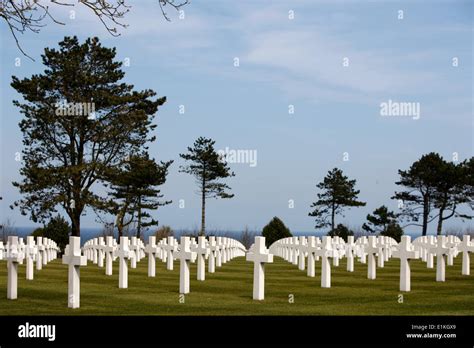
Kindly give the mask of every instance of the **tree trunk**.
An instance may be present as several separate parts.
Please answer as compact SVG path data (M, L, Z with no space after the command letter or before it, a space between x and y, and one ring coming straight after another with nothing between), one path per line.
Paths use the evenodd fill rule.
M120 242L120 237L124 236L123 235L123 218L124 216L121 210L117 214L116 222L116 226L118 231L118 239Z
M140 239L141 229L141 220L142 216L141 211L141 196L139 196L138 204L138 208L137 215L138 213L137 220L137 239Z
M331 232L334 231L335 227L335 205L333 202L332 206L331 223Z
M426 195L424 199L423 210L423 215L422 230L422 234L424 237L427 233L427 231L429 212L429 200L427 196Z
M443 216L444 209L440 209L438 221L437 228L437 235L441 235L442 233Z
M79 212L75 209L73 209L71 219L71 225L72 223L71 230L71 235L74 236L80 237L80 212Z
M201 230L200 235L203 236L205 235L205 195L206 194L205 189L205 181L203 178L202 185L202 201L201 220Z

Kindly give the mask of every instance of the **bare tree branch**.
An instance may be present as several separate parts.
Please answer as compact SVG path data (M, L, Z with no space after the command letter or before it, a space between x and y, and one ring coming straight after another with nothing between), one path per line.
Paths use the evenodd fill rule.
M42 27L46 26L46 19L48 18L56 24L65 25L65 23L59 21L50 13L50 6L46 5L47 0L0 0L0 16L7 24L18 48L24 55L34 61L34 59L25 52L21 46L17 34L24 34L27 30L38 34ZM126 4L126 0L49 0L49 4L56 7L63 6L74 7L77 3L82 4L91 10L99 19L109 33L113 36L121 36L116 28L127 28L128 25L122 22L124 16L130 11L131 5ZM168 22L170 19L165 11L167 5L177 11L189 3L189 0L183 0L178 2L174 0L158 0L159 5L163 16Z

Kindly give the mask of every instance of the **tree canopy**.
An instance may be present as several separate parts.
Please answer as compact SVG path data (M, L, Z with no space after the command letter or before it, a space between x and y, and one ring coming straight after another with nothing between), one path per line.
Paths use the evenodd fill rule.
M438 153L432 152L423 156L412 164L407 171L399 170L400 179L396 184L402 186L405 190L396 192L392 198L400 200L402 204L400 216L402 220L410 221L406 226L414 225L422 227L422 235L426 235L429 223L438 219L437 233L441 235L443 222L452 217L471 219L473 215L461 213L458 209L459 205L467 203L472 207L473 192L472 158L457 164L445 161Z
M288 227L286 227L282 220L275 216L262 230L262 236L265 237L266 246L268 247L278 240L283 238L292 237L292 235Z
M156 140L150 133L156 126L152 122L158 107L166 101L165 97L153 99L157 94L152 90L134 91L134 86L121 81L125 75L121 68L122 63L114 60L116 53L115 48L104 48L97 38L90 38L81 44L76 37L67 37L59 43L59 49L46 48L43 56L44 72L21 80L13 76L12 87L23 96L24 102L13 101L23 115L20 125L23 136L22 166L20 170L23 180L14 183L24 197L14 203L25 216L28 212L33 221L44 221L60 206L71 219L72 235L79 236L81 215L86 207L102 207L106 198L93 191L93 185L104 179L108 170L121 164L128 155L138 152L146 143Z
M124 161L122 166L114 167L110 169L107 175L107 180L110 184L111 189L110 194L111 198L110 203L109 212L116 216L116 225L119 237L123 235L123 228L136 221L136 236L140 238L142 228L158 225L158 221L153 219L147 210L155 210L164 205L170 204L172 201L162 201L163 195L157 187L165 183L169 167L173 161L156 163L154 159L150 159L148 153L133 155Z
M355 189L356 180L351 180L343 174L342 170L335 168L333 170L328 172L328 173L321 183L317 183L317 188L321 190L317 195L318 200L311 205L311 208L316 208L307 215L317 218L315 228L322 228L330 226L332 232L335 228L335 219L336 215L343 214L344 210L349 207L356 207L365 206L366 202L358 201L358 196L360 191Z

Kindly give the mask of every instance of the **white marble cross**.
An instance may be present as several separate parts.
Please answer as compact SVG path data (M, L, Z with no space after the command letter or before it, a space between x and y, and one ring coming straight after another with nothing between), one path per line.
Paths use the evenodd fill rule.
M92 251L93 249L93 262L94 264L98 264L98 239L96 238L94 238L92 242L93 246Z
M340 255L339 248L338 250L340 243L340 237L336 236L334 237L332 237L332 255L333 265L334 267L338 267L339 265Z
M246 260L254 262L254 268L253 291L253 300L264 300L265 273L265 263L273 263L273 255L269 253L269 252L265 245L265 237L257 236L255 238L255 242L249 251L246 256Z
M0 260L3 260L4 258L4 248L3 241L0 241Z
M114 240L112 236L107 236L106 239L106 243L104 247L103 246L103 251L105 254L105 263L106 265L105 270L105 274L110 276L113 272L113 255L115 248L113 244Z
M377 266L384 269L385 253L386 244L385 246L385 240L383 236L379 236L377 239L376 245L378 249L377 254Z
M305 245L305 250L308 256L307 272L307 276L310 277L315 277L315 257L314 253L319 249L318 245L316 243L316 238L313 236L309 236L308 239L307 245Z
M180 294L186 294L190 292L190 261L194 261L197 256L195 252L190 252L190 241L189 237L181 236L180 241L179 250L177 254L180 261L180 281L179 288Z
M136 236L132 236L130 240L130 245L129 245L131 260L131 268L134 269L137 267L137 262L139 259L139 250L137 242L137 238Z
M292 237L293 243L293 255L292 264L297 265L298 265L299 251L299 242L298 237Z
M368 276L367 274L368 279L376 279L376 264L375 255L376 255L378 251L378 247L376 245L376 237L374 236L369 236L368 241L368 243L365 248L365 252L367 253L368 259Z
M345 251L347 262L346 269L349 273L354 271L354 251L355 249L354 236L348 236L348 240L345 246Z
M321 257L321 287L326 288L331 288L331 265L329 259L333 252L331 244L331 236L323 236L322 245L321 243L321 248L315 251L315 255Z
M43 249L42 266L46 266L49 260L48 261L49 243L49 239L45 237L43 237L43 244L44 248Z
M434 254L430 252L430 249L436 246L436 237L432 235L428 236L427 235L427 239L424 244L424 248L425 260L427 263L427 268L434 268Z
M450 252L450 248L446 246L446 240L445 236L440 235L437 239L437 246L431 249L430 252L436 255L436 264L437 262L436 269L437 267L436 274L436 281L441 282L445 281L446 255Z
M458 246L458 250L463 253L462 254L462 275L470 275L470 257L469 252L474 253L474 246L472 242L470 242L470 236L468 235L463 235L462 243Z
M161 253L162 256L161 259L163 263L167 263L167 252L168 254L167 247L167 238L165 237L160 241Z
M156 255L159 251L159 249L156 244L156 237L154 236L149 236L149 239L148 244L145 249L145 251L148 255L148 277L155 277L156 273Z
M209 249L206 244L207 242L205 237L204 236L200 236L199 238L198 236L198 241L197 246L194 251L196 252L197 256L197 280L202 281L206 280L205 279L205 257L209 255Z
M227 239L226 237L222 237L221 242L221 253L220 251L221 259L221 264L223 264L227 263Z
M97 244L98 252L98 265L101 269L102 268L104 267L104 263L105 255L104 250L105 244L104 239L103 237L99 237L98 240L98 246Z
M223 248L222 237L216 237L216 267L221 267L222 265L222 256L221 256Z
M367 262L367 254L365 251L365 247L368 242L367 238L366 236L362 236L362 237L358 239L356 244L358 244L357 253L359 260L362 264L366 264Z
M68 308L80 308L80 266L87 266L87 260L85 256L81 255L80 238L81 237L69 236L69 244L67 252L63 255L62 260L62 264L68 264Z
M120 239L120 243L118 251L116 253L119 258L119 288L128 288L128 266L127 259L130 259L132 253L129 248L129 242L128 237L123 237L123 235Z
M177 249L177 245L176 245L174 237L170 236L168 238L168 243L164 247L167 252L167 270L173 270L174 266L174 258L175 258L174 254L176 253Z
M35 257L37 254L37 249L35 245L34 237L32 236L28 236L27 239L27 243L25 247L26 269L26 279L29 280L33 280L34 278L34 261Z
M20 252L18 242L18 236L8 236L8 247L6 260L7 260L8 275L7 284L7 298L12 300L17 299L18 279L18 264L23 262L24 255Z
M454 248L457 246L456 237L453 235L448 235L447 238L446 246L450 248ZM454 253L458 251L454 249L451 249L451 252L448 253L447 258L447 265L449 266L453 266L454 262Z
M41 270L42 269L43 261L43 259L42 261L44 251L43 238L41 237L37 237L37 247L38 251L36 259L36 268L37 270Z
M210 252L208 262L208 272L210 273L214 273L215 271L216 254L218 249L218 246L216 245L216 241L214 236L210 236L209 239L209 246Z
M299 239L299 254L298 265L298 269L304 271L305 269L305 265L306 257L305 255L306 239L304 236L300 236Z
M397 250L393 254L393 256L400 259L400 291L411 291L411 278L410 259L418 259L419 255L418 251L415 251L411 244L411 236L402 236Z

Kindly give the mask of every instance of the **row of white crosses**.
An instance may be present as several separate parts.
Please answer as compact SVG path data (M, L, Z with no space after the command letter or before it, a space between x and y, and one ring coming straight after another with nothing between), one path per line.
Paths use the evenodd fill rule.
M119 258L119 288L128 288L128 259L131 267L136 269L136 265L144 256L148 255L148 277L156 277L156 258L166 262L166 270L174 270L174 260L180 260L180 293L189 293L189 268L183 260L183 257L191 257L187 260L193 262L197 261L197 280L205 281L205 259L209 260L209 273L214 273L216 268L221 266L233 258L244 254L245 249L241 243L233 239L225 237L209 237L209 241L204 237L195 238L187 237L178 242L172 235L157 242L155 236L150 236L146 246L135 237L121 237L118 245L109 236L104 243L101 237L92 239L86 242L83 249L87 258L101 267L101 258L106 258L106 275L112 275L112 260Z
M462 242L456 236L420 237L412 245L410 236L403 236L401 242L397 244L395 240L386 236L364 236L354 241L354 236L349 236L347 243L342 238L325 236L321 239L317 237L291 237L282 239L270 246L269 253L276 255L295 265L301 270L305 270L305 263L307 259L307 276L315 277L315 262L321 258L321 288L331 288L331 258L333 267L339 266L339 259L345 255L347 262L347 272L354 272L354 257L358 257L360 262L367 265L367 279L376 279L376 267L383 268L386 261L393 257L400 259L400 291L410 291L410 268L409 261L420 257L428 263L428 267L433 267L433 256L437 257L437 281L445 281L445 264L453 265L453 260L461 251L463 255L462 268L462 275L469 275L470 264L469 259L469 253L474 251L474 246L470 241L470 237L465 235Z
M56 243L48 238L38 237L36 243L33 236L28 236L26 245L24 239L16 236L9 236L7 244L3 246L3 242L0 242L0 260L5 259L7 262L8 275L7 286L7 298L13 300L18 298L18 265L23 264L26 259L26 280L34 280L34 263L35 261L37 270L41 270L47 263L57 258L57 252L59 249Z

